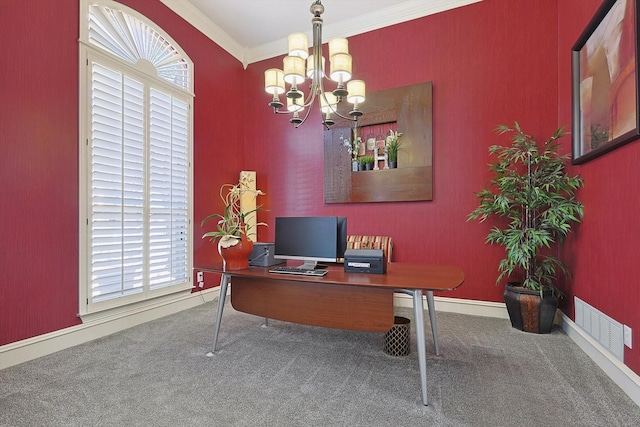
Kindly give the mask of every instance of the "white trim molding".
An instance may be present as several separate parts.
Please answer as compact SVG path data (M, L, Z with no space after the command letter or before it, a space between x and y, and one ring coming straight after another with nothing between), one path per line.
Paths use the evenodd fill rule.
M619 360L592 337L574 323L569 317L562 313L561 318L561 327L565 332L578 346L582 350L635 402L640 407L640 377L627 366Z
M88 321L84 319L85 323L52 332L5 345L0 347L0 370L44 356L115 333L120 331L194 307L217 298L219 294L219 287L198 292L178 295L161 303L143 305L135 309L108 316L95 316Z
M325 25L323 29L324 37L327 41L334 37L348 37L430 15L479 2L483 0L405 0L394 6L367 13L361 14L339 23ZM160 0L163 4L192 25L203 34L242 63L245 68L252 63L286 54L287 38L268 42L258 46L243 46L233 38L191 3L183 0ZM249 7L256 6L259 2L255 1L250 3L242 6ZM306 35L311 38L311 27Z
M21 363L124 330L128 328L212 301L219 296L219 287L198 292L151 307L146 307L135 312L124 313L119 317L96 318L92 322L75 326L6 345L0 347L0 370ZM556 319L568 337L596 363L636 404L640 407L640 377L612 355L591 337L583 331L566 315L559 311ZM508 319L508 314L504 303L490 302L440 297L434 297L438 311L495 318ZM412 298L403 294L396 294L394 304L400 307L412 307Z
M508 313L504 303L482 301L454 298L441 297L433 297L437 307L437 311L449 312L461 314L505 319L509 319ZM394 296L394 304L399 307L413 308L413 303L412 296L396 293Z
M428 1L420 0L401 1L395 6L380 9L372 12L355 15L351 19L337 23L328 23L322 26L323 38L325 43L336 37L350 37L431 15L482 1L483 0L434 0ZM287 54L287 48L288 44L287 37L257 46L244 48L245 66L252 63ZM309 41L313 39L310 25L306 33Z
M189 2L182 0L159 0L175 13L184 19L211 40L238 60L243 63L245 69L248 64L245 58L246 54L246 49L237 42L228 34L206 16L198 9Z
M634 372L583 330L579 327L566 315L557 309L554 323L560 326L570 339L595 362L597 366L640 407L640 376ZM509 319L505 303L488 302L440 297L433 297L438 311L488 317L495 317L505 319ZM401 294L396 294L394 300L396 307L413 307L411 297Z

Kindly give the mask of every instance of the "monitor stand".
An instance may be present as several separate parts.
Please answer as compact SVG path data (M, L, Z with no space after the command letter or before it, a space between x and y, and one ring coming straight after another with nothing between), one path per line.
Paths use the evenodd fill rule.
M317 261L313 260L304 260L304 263L296 267L297 268L299 268L307 270L314 270L316 269Z

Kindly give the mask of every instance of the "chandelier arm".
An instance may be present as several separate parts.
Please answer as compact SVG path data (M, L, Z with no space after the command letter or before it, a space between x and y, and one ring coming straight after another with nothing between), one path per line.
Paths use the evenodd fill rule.
M311 107L316 97L316 91L313 87L313 86L314 85L310 86L310 90L306 100L305 100L304 104L300 105L304 108Z
M296 104L303 108L312 107L313 103L315 99L315 93L310 93L307 99L304 104ZM274 113L279 114L292 114L296 112L294 111L284 110L284 111L279 109L279 107L273 107Z
M304 105L304 108L307 108L304 116L300 122L294 125L295 128L297 128L304 124L309 116L311 111L313 108L313 103L315 99L316 95L316 93L313 89L311 92L313 92L309 101L309 103Z
M297 128L303 124L304 124L307 119L309 116L312 109L313 108L307 108L306 112L304 116L300 122L294 125L295 128Z
M293 114L294 112L292 111L276 109L274 109L274 113L277 114L284 114L282 115L289 114Z
M328 105L332 113L335 114L341 118L346 120L353 121L355 121L354 122L358 120L357 117L347 116L344 115L339 112L338 111L338 110L331 105Z

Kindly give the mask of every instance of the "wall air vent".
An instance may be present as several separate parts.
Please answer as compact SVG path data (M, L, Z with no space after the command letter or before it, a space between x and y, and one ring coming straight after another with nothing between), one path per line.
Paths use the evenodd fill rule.
M575 307L575 323L588 334L623 363L624 355L623 325L576 297L574 297Z

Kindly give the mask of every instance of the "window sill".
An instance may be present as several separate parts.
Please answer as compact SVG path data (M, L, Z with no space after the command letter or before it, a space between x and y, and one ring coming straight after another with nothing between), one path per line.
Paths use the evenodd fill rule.
M136 315L146 312L150 312L181 301L186 300L192 297L192 287L179 289L172 293L141 301L131 303L117 307L107 308L102 310L78 315L84 324L92 324L108 322L113 320Z

